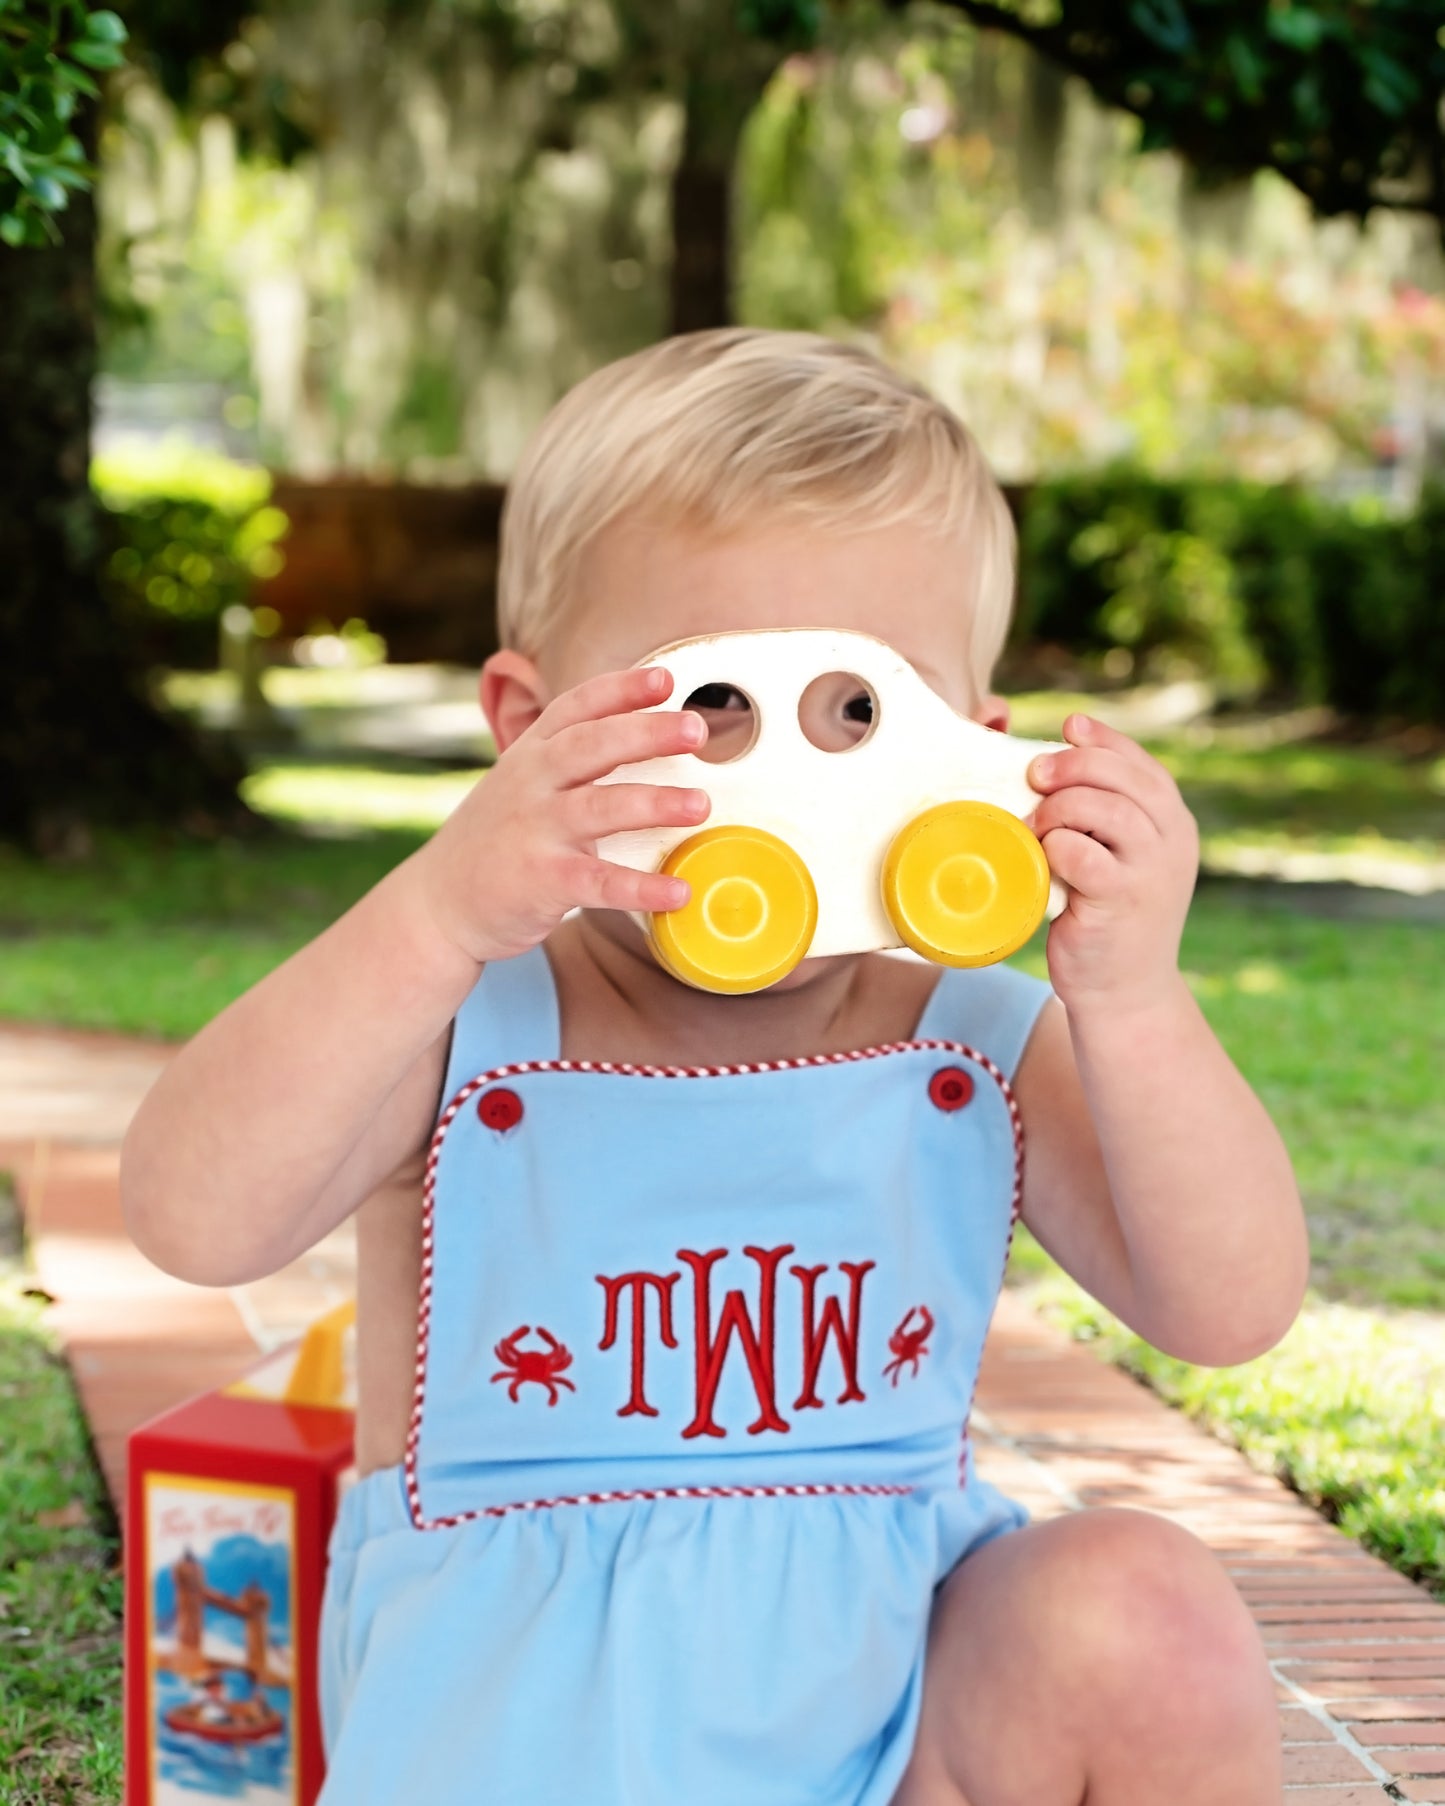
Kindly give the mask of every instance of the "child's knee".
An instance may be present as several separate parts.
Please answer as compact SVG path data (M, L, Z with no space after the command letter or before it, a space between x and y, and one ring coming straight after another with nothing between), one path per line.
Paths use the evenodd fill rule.
M1274 1696L1262 1640L1250 1614L1219 1559L1195 1535L1165 1519L1124 1507L1081 1512L1068 1564L1070 1575L1068 1618L1074 1628L1075 1654L1087 1662L1096 1686L1107 1686L1119 1710L1135 1712L1161 1730L1170 1722L1197 1735L1213 1724L1222 1733L1262 1714L1274 1722Z

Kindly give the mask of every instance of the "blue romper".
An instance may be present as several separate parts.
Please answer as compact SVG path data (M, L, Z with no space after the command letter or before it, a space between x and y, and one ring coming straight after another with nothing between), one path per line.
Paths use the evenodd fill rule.
M416 1382L405 1461L364 1474L344 1495L331 1537L320 1636L320 1701L329 1770L319 1806L887 1806L908 1763L917 1727L933 1590L967 1552L1028 1520L1024 1508L975 1476L967 1428L983 1341L1001 1283L1022 1187L1022 1130L1008 1082L1050 986L1013 968L943 969L912 1040L852 1052L739 1067L659 1068L562 1061L553 974L543 948L487 967L456 1015L444 1099L427 1163Z

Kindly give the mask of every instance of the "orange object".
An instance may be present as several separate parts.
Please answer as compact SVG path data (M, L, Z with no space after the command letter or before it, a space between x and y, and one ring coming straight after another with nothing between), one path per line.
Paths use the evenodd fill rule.
M196 1396L139 1426L129 1437L125 1550L125 1656L126 1806L193 1806L244 1799L248 1806L311 1806L325 1776L317 1688L318 1631L328 1543L341 1493L354 1473L354 1389L348 1377L344 1338L356 1310L350 1301L313 1322L305 1337L259 1362L232 1384Z

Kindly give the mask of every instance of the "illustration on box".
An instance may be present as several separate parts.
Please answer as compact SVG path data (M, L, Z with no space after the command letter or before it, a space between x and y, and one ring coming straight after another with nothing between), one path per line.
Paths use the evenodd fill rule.
M146 1478L149 1715L154 1765L151 1796L156 1806L193 1806L197 1796L233 1799L247 1806L294 1806L298 1798L295 1753L294 1583L295 1496L287 1489L151 1473Z
M703 787L712 803L706 826L627 830L603 837L597 852L612 863L682 877L692 886L690 900L677 909L633 916L663 968L696 988L725 993L753 992L778 982L806 958L906 947L933 963L978 967L1005 959L1066 906L1067 890L1055 880L1028 819L1041 799L1026 777L1032 759L1065 743L1020 738L985 726L957 712L895 649L873 636L845 630L767 629L695 637L660 648L639 663L669 670L674 689L654 710L680 710L699 691L734 689L749 703L753 737L723 762L686 752L620 766L598 781ZM809 688L831 675L845 677L869 694L870 723L854 744L829 749L812 740L799 713Z

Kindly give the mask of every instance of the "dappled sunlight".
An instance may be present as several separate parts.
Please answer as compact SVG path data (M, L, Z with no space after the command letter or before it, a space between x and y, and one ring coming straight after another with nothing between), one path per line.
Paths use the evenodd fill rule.
M243 797L256 811L297 824L325 824L346 829L406 828L429 832L442 824L483 774L482 770L419 772L390 771L361 766L292 764L278 762L253 773L241 786Z

